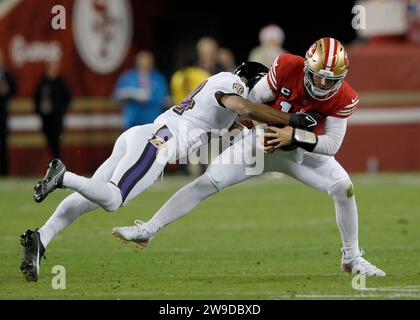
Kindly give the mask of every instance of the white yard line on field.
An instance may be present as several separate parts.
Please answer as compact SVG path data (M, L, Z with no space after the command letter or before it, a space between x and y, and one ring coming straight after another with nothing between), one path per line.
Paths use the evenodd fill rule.
M325 295L321 294L295 295L294 297L298 299L302 298L309 299L341 299L364 298L384 298L388 299L403 298L420 298L420 294L401 294L398 293L394 294L351 294L345 295L335 294L327 294Z
M259 292L214 292L204 293L182 292L169 292L165 293L149 292L117 292L113 293L109 292L82 293L78 292L69 292L71 293L61 292L44 293L32 295L30 296L35 299L40 298L53 297L57 298L74 297L81 297L85 298L96 297L113 297L117 299L120 297L148 297L157 296L163 299L166 297L180 297L184 296L203 297L218 297L222 296L241 297L254 297L261 298L265 296L269 296L269 299L341 299L364 298L384 298L388 299L399 298L420 298L420 291L407 293L391 293L387 294L373 293L341 294L325 294L321 292L310 292L306 294L298 294L290 292L266 292L263 291ZM17 293L0 293L0 299L5 299L15 297L23 297L28 295Z

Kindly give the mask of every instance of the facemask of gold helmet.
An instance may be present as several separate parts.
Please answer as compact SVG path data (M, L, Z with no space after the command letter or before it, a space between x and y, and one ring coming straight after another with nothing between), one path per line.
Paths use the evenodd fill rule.
M349 62L347 54L341 43L335 39L331 38L322 38L314 43L306 53L304 67L304 84L309 95L315 99L323 101L327 100L334 96L339 90L346 75L348 70ZM320 88L321 79L325 77L324 83L327 82L327 85L323 85Z

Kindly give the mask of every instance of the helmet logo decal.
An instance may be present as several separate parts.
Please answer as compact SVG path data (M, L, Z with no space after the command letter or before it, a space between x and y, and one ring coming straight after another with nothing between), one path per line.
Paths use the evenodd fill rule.
M347 53L345 51L344 56L344 62L345 66L348 66L349 65L349 61Z
M312 58L314 55L316 51L317 47L317 43L314 43L310 49L308 50L307 55L308 58Z

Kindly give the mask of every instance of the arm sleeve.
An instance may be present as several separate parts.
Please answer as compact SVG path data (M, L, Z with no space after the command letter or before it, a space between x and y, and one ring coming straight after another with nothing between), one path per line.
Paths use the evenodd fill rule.
M240 96L245 99L249 98L249 94L245 84L237 79L237 77L232 74L225 74L227 75L222 75L216 78L210 78L206 83L210 90L214 92L216 98L216 93L219 97L220 100L222 95L236 95ZM219 99L218 102L219 104Z
M356 93L354 93L355 97L350 100L351 99L348 99L347 104L343 107L341 107L332 114L330 114L334 117L343 118L347 118L353 114L356 109L359 102L359 98Z
M273 92L268 83L268 75L264 77L259 81L257 83L254 87L250 92L248 96L248 99L253 102L260 103L264 103L275 100L276 96L277 95Z
M339 118L330 116L326 118L325 129L325 134L318 136L318 142L316 146L312 152L322 154L333 156L337 153L343 141L346 132L347 124L347 118Z
M267 75L259 81L251 91L249 95L249 98L252 102L263 103L275 100L278 93L278 83L281 77L280 63L281 57L279 54L270 67Z

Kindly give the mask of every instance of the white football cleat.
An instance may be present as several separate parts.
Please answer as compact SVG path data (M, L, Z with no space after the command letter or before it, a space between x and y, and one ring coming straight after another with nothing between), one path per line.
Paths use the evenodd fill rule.
M341 263L343 271L349 273L349 275L353 275L358 274L368 276L386 276L386 273L372 264L362 257L364 251L362 250L359 255L354 258L348 259L345 255L344 249L342 250L343 254Z
M144 227L145 222L138 220L134 220L135 226L123 227L116 227L112 229L112 234L118 238L123 242L126 243L129 241L135 242L139 249L142 249L148 246L149 242L153 238L150 234Z

